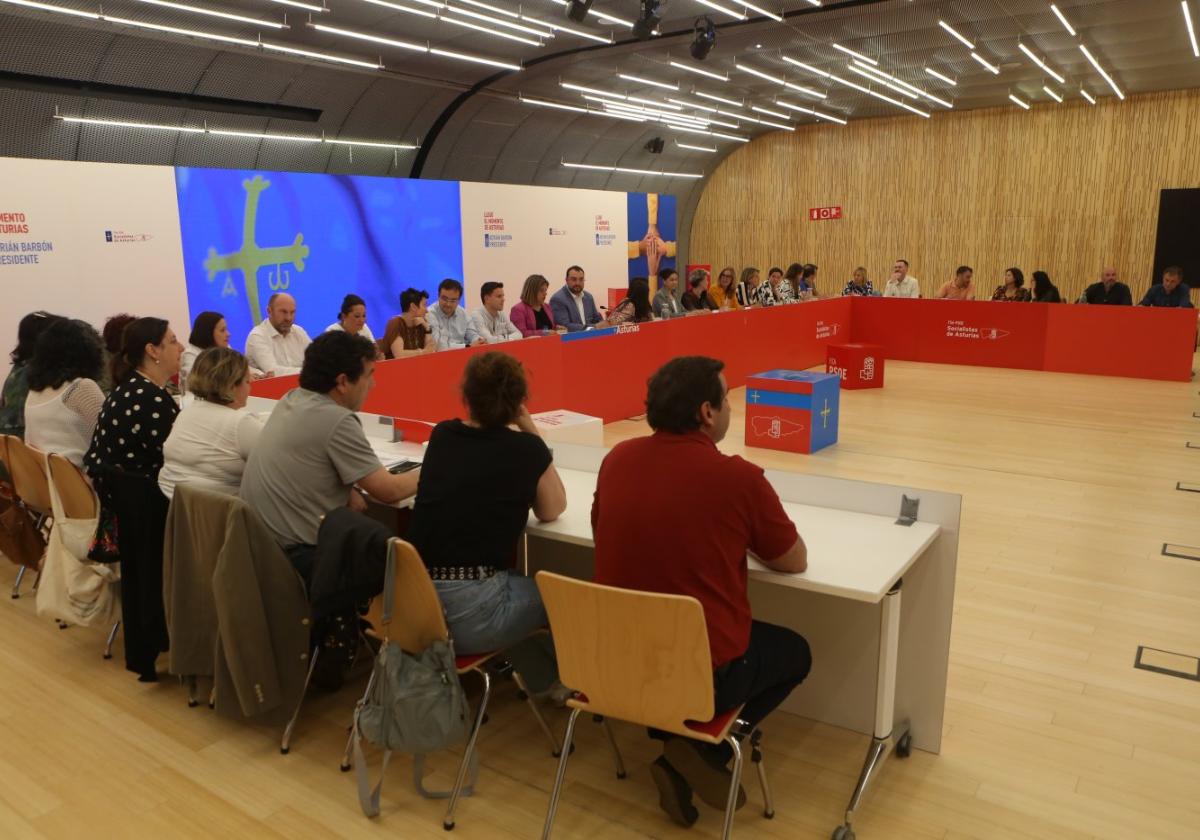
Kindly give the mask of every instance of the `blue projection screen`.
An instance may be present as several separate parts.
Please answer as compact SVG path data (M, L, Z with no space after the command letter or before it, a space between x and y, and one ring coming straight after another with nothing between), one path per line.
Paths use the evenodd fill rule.
M381 338L387 318L399 312L399 293L411 286L428 291L434 300L438 282L447 277L462 279L460 195L458 182L338 175L187 168L175 168L189 311L193 317L206 309L224 314L231 333L231 346L242 349L248 331L265 316L268 297L275 291L291 292L298 301L297 322L314 337L334 322L343 296L353 291L366 301L369 327Z

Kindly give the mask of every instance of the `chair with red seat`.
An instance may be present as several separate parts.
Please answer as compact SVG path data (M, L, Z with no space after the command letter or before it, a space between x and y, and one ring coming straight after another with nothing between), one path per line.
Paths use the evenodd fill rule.
M561 681L576 692L566 703L571 710L543 831L543 840L550 838L578 715L583 712L641 725L709 744L728 743L733 751L732 778L725 811L723 837L729 838L738 796L743 759L739 742L733 731L741 706L717 714L714 707L713 672L703 608L695 598L604 586L543 571L536 578L554 637ZM757 743L757 731L752 738L752 755L763 791L765 817L774 817L770 792Z
M434 642L450 639L441 602L427 570L416 549L408 542L393 537L395 561L393 614L389 622L383 621L383 598L374 598L364 619L370 626L364 631L367 636L381 641L386 640L415 656ZM475 671L482 679L483 691L471 730L459 766L454 787L450 792L431 792L423 788L419 772L414 771L414 784L424 797L450 799L442 826L448 831L454 828L454 814L459 797L473 793L473 786L466 783L468 770L474 779L476 765L475 746L486 712L491 690L491 677L486 666L503 652L493 651L486 653L456 656L456 669L459 676ZM530 696L528 702L541 728L551 742L553 753L558 755L558 743ZM354 734L352 730L341 764L342 771L349 770ZM370 680L359 705L370 695L372 685Z

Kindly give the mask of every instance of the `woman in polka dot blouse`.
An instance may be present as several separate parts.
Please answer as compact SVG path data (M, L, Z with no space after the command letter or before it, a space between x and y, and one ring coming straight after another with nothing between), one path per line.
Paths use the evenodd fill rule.
M166 320L152 317L134 319L125 329L121 353L113 357L113 389L103 405L85 462L87 470L94 480L105 466L147 476L156 481L163 462L163 445L180 410L165 388L166 383L178 373L183 348Z

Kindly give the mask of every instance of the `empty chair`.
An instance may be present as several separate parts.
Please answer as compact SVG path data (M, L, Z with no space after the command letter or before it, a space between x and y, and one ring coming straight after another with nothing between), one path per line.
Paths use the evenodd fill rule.
M711 744L728 743L733 753L732 777L726 805L723 836L729 838L738 796L743 758L739 741L732 731L742 707L715 715L712 666L704 613L699 601L691 597L644 592L594 584L542 571L536 578L548 614L558 656L561 680L576 693L567 703L571 711L544 827L543 838L550 838L578 714L587 712L648 727ZM752 761L756 764L764 798L764 815L770 819L774 813L755 733L752 740Z

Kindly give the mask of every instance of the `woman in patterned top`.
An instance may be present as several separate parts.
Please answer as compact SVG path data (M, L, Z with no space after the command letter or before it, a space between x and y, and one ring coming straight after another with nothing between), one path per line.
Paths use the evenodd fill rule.
M85 461L87 471L95 480L104 466L151 477L156 480L163 463L163 446L180 409L165 388L167 382L178 373L183 348L166 320L145 316L132 322L125 328L122 350L113 360L112 371L113 390L104 403Z
M1013 302L1031 302L1031 294L1029 290L1024 288L1024 274L1019 268L1014 267L1005 271L1005 283L998 287L992 297L992 301Z
M606 321L609 326L616 326L626 323L643 323L653 320L653 316L649 293L649 283L647 277L636 277L630 279L628 287L627 297L611 310Z
M758 288L758 305L765 307L776 306L796 302L790 283L783 280L783 270L778 267L773 267L769 270L767 282L761 283Z
M851 280L847 282L842 292L842 296L871 296L875 295L872 283L867 276L866 268L860 266L855 269Z

